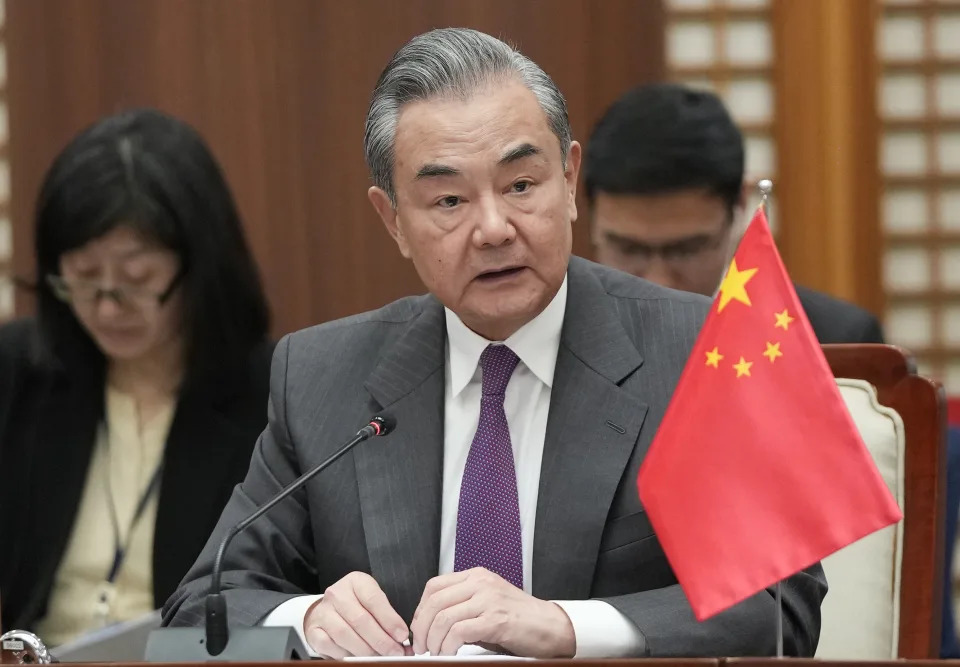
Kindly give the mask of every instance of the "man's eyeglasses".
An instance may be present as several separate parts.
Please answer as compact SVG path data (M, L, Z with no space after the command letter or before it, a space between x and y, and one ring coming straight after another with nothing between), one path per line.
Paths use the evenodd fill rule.
M118 306L143 308L166 304L181 282L185 272L180 269L167 288L160 292L134 285L120 285L107 289L99 282L80 279L68 279L56 274L48 274L45 279L55 297L64 303L83 304L97 302L102 298L113 299Z

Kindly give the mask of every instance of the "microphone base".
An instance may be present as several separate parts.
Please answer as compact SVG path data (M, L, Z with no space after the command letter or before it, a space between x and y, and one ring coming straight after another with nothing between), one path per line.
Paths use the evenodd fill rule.
M151 632L146 645L145 658L146 662L190 662L221 661L244 662L267 662L310 659L309 653L293 627L257 627L230 627L229 639L225 648L219 655L213 656L207 652L204 628L161 628Z

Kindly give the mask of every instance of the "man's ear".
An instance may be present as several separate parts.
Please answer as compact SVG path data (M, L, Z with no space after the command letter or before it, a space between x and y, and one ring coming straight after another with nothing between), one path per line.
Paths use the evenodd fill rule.
M736 207L742 210L745 210L750 197L750 193L754 186L745 179L744 179L742 183L739 195L736 203Z
M599 246L600 235L596 228L596 226L592 211L588 211L589 236L592 248L595 252Z
M565 168L564 176L568 191L570 214L571 221L576 221L578 216L576 201L576 195L582 156L582 152L581 145L576 141L572 141L569 148Z
M402 256L408 259L410 258L409 248L400 226L398 212L396 208L385 191L378 187L373 186L368 189L368 198L383 222L388 232L397 244Z
M753 210L748 211L748 205L752 198L752 194L755 186L745 179L741 186L738 198L731 212L731 217L733 249L734 249L745 232L753 213Z

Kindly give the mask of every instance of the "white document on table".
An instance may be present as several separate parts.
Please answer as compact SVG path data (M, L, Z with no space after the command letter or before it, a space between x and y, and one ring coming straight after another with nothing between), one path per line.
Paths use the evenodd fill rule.
M449 661L458 661L517 660L535 660L531 658L519 658L514 656L496 653L475 645L464 645L458 651L456 656L432 656L428 653L411 656L385 656L363 657L348 657L344 660L351 661L381 662L390 661L400 661L413 659L420 660Z

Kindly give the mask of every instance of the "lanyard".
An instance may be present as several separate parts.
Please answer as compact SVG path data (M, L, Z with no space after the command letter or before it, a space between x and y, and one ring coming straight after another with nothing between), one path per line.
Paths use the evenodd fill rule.
M162 474L163 464L162 460L156 467L138 502L124 541L121 544L121 536L118 516L113 496L110 478L111 470L108 443L107 458L107 482L106 487L114 538L114 555L113 562L106 578L107 583L113 584L118 576L129 548L134 530L142 516L151 498L158 490Z

